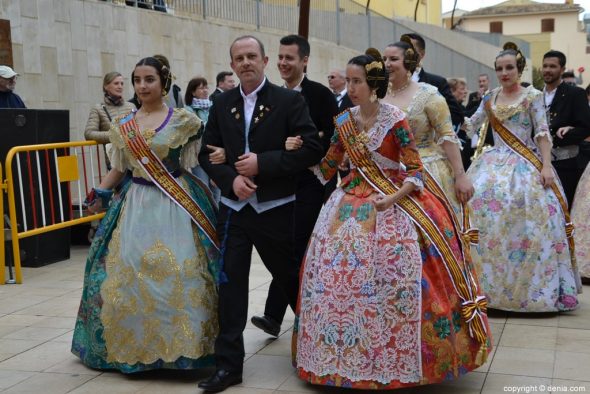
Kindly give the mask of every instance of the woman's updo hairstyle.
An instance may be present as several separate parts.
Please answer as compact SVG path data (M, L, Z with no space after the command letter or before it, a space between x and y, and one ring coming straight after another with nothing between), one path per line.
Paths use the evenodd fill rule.
M516 62L518 73L521 75L526 65L526 59L516 44L512 42L506 42L503 47L503 49L496 57L496 59L503 56L508 55L512 55L516 57ZM497 64L494 62L494 66Z
M409 36L405 34L401 36L400 41L388 45L388 47L396 47L402 49L403 53L403 67L411 73L414 73L419 63L419 55L412 42Z
M154 57L147 57L140 60L134 67L143 66L150 66L155 68L160 78L160 80L164 93L167 94L170 90L172 83L172 75L169 67L167 66L161 61ZM135 84L134 77L134 72L132 72L132 83Z
M388 83L388 74L385 68L385 65L379 52L379 51L374 48L368 48L364 55L360 55L353 58L347 64L355 65L363 67L368 85L370 89L375 91L378 98L382 98L386 95Z

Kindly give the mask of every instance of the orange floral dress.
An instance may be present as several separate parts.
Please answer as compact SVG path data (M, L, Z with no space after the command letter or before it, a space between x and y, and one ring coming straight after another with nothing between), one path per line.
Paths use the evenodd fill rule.
M322 209L312 235L302 267L300 291L293 340L293 356L299 377L313 384L363 389L390 389L435 383L454 379L480 366L491 349L491 339L482 345L472 338L461 314L461 302L438 251L423 232L397 204L379 213L375 208L374 200L378 194L354 167ZM373 159L389 179L399 186L405 182L413 182L418 188L412 195L448 238L455 255L461 258L460 246L450 213L434 195L423 189L421 172L422 164L405 116L398 108L382 103L375 126L367 132L369 140L366 144ZM327 182L336 172L345 151L337 132L326 156L314 170L321 180ZM484 326L489 334L489 325L484 314ZM356 106L351 109L354 116L359 111ZM400 162L404 162L405 170L401 170Z

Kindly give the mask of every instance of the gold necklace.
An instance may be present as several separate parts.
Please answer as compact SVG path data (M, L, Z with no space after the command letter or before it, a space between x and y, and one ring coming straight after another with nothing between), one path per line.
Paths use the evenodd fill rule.
M398 89L393 89L393 85L391 83L388 87L388 94L394 97L398 94L406 89L409 85L411 80L409 78L404 85Z
M363 126L362 128L365 132L368 131L369 127L368 127L371 123L375 123L374 122L379 110L379 105L377 105L375 110L369 117L365 118L359 107L359 117L361 122Z
M141 110L143 116L146 117L151 116L149 115L159 111L166 106L165 105L163 102L160 107L160 108L154 110L150 112L144 109L146 108L143 107L142 106L138 112L138 114Z

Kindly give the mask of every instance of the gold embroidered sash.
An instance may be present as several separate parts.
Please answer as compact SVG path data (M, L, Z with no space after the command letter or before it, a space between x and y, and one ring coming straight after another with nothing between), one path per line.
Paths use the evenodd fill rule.
M520 138L515 135L507 128L503 124L495 115L491 107L491 100L488 98L484 106L490 123L498 135L510 149L523 158L530 162L540 173L543 167L542 162L534 153ZM573 234L574 230L573 224L571 220L567 202L559 187L557 182L553 182L551 188L558 200L565 220L565 231L569 247L571 260L571 264L575 274L577 271L577 264L575 252L575 246Z
M455 290L462 301L461 315L468 325L470 336L474 338L485 347L487 340L486 324L483 318L487 311L487 301L484 296L478 296L477 286L464 263L458 261L444 233L439 229L437 225L426 213L418 201L409 195L403 197L396 203L427 236L441 256ZM385 175L381 169L370 157L370 152L365 143L368 139L367 135L358 131L351 112L347 110L336 116L334 120L341 141L350 159L355 165L357 170L370 185L378 192L384 195L392 195L401 188L396 185Z
M119 121L119 128L121 132L122 138L127 147L142 168L148 175L153 183L166 195L183 210L187 213L196 226L200 228L218 250L219 244L215 227L209 220L206 215L190 195L169 172L156 154L152 151L147 142L143 137L137 124L133 112Z

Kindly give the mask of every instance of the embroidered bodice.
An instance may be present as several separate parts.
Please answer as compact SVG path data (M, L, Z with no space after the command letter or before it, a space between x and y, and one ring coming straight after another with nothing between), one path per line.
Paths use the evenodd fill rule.
M161 160L170 172L183 168L188 170L197 165L197 143L196 138L201 122L195 114L182 109L173 109L165 121L159 128L140 131L150 147ZM110 130L110 139L114 147L112 161L112 166L123 173L128 169L132 171L134 177L140 177L150 179L127 148L122 138L118 123L121 117L117 117Z
M460 143L453 129L449 108L443 96L439 93L437 88L431 85L424 83L419 83L418 89L414 95L408 108L402 108L407 115L410 126L415 138L417 147L423 162L428 162L436 159L447 158L441 146L444 141L449 141L460 145Z
M515 103L508 105L500 104L496 104L498 94L501 88L497 88L485 95L479 107L474 115L470 118L466 118L467 134L471 137L481 126L487 119L487 114L485 108L485 103L490 101L495 115L503 124L507 128L530 148L536 151L536 146L535 141L542 136L546 136L551 139L544 109L542 92L530 86L522 89L521 94ZM504 150L509 149L501 138L494 134L494 148Z
M413 182L418 188L422 188L422 164L414 140L403 111L389 104L381 103L375 124L366 133L363 140L370 153L372 160L377 163L387 176L395 182ZM335 131L330 148L318 166L312 168L320 180L325 183L336 174L338 165L344 157L345 149L340 139L338 130ZM351 173L342 181L342 187L346 192L361 195L369 195L374 191L351 162ZM359 107L354 107L350 109L354 118L358 115ZM405 166L405 171L400 171L400 164L402 160Z

